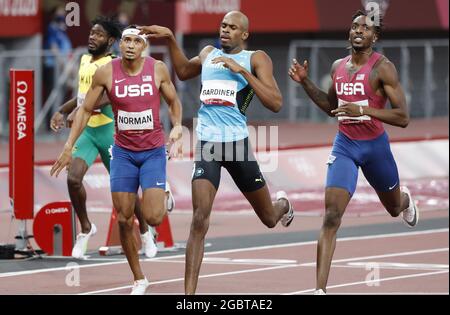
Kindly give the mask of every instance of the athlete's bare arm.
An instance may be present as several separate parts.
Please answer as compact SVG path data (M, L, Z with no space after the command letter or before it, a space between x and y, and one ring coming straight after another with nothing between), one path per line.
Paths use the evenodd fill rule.
M332 111L338 107L338 102L334 86L332 83L327 93L318 88L308 77L308 62L304 61L303 65L299 64L295 58L292 65L289 70L289 75L291 79L302 85L304 89L313 102L322 110L329 116L334 117ZM335 61L332 66L331 71L331 77L333 77L335 71L341 60L341 59Z
M75 97L65 103L59 108L58 112L59 112L65 115L69 114L76 108L77 104L77 98Z
M62 128L64 127L64 116L67 115L73 111L77 106L77 98L75 97L68 101L62 105L60 107L53 115L50 122L50 126L53 131L57 132Z
M254 75L231 58L223 57L213 58L212 63L221 63L232 72L241 74L245 78L265 107L274 112L280 112L282 105L282 96L275 79L273 75L273 66L271 58L263 51L256 51L252 56L251 63L255 73Z
M179 46L172 31L168 28L156 25L146 26L139 27L141 34L146 34L149 39L157 39L164 38L168 40L168 46L173 66L179 79L183 81L193 78L201 74L202 64L206 57L213 48L212 46L207 46L202 50L198 56L196 56L189 60L185 55Z
M155 70L156 80L159 85L159 89L164 99L168 105L169 109L169 115L173 126L171 131L169 135L169 144L173 146L177 141L181 139L182 135L182 107L181 103L171 79L167 66L163 62L159 61L155 64ZM182 156L182 145L181 141L176 144L176 147L170 147L170 155L174 157Z
M160 83L159 87L161 94L164 98L169 107L169 113L171 121L174 126L181 125L182 116L182 112L181 103L176 92L176 90L171 80L169 72L167 66L163 62L159 61L155 64L155 71Z
M357 116L366 115L376 118L381 121L388 124L404 128L409 124L409 115L407 107L405 94L400 84L397 71L395 67L387 58L384 58L373 70L371 76L371 80L378 80L378 89L387 96L391 104L392 109L380 109L369 107L363 107L350 103L344 105L333 111L336 116L343 115L357 117Z
M64 116L67 116L66 121L66 127L71 128L74 119L76 115L77 109L77 98L75 97L62 105L57 112L54 113L52 117L50 122L50 126L53 131L58 132L64 125ZM110 104L110 101L106 93L104 93L101 99L95 107L95 109L99 109L108 104Z
M65 144L62 152L50 171L50 175L56 174L56 178L58 176L61 170L69 165L71 160L73 146L85 127L96 105L100 100L107 86L107 79L111 80L111 70L112 66L109 64L101 67L96 71L93 77L92 83L83 103L78 110L71 129L68 139Z

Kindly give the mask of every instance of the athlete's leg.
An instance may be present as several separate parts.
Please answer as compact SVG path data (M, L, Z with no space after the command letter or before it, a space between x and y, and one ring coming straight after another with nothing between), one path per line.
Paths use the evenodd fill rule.
M167 212L165 205L165 193L164 189L158 188L148 188L143 191L142 208L142 215L148 225L155 227L161 224Z
M137 193L139 185L139 168L136 164L133 154L129 151L114 145L112 149L111 169L110 178L113 204L118 214L119 227L121 243L134 277L134 280L145 279L140 267L137 246L134 234L134 209L137 197Z
M185 294L195 294L197 286L199 274L204 253L204 242L209 226L210 215L214 199L220 184L221 170L222 163L220 153L215 154L213 143L197 142L195 162L192 177L192 192L193 214L186 251L185 272Z
M67 176L67 180L68 190L71 202L75 211L80 222L81 228L81 233L88 233L91 229L91 223L88 217L86 207L86 192L85 188L83 184L83 179L85 175L89 168L85 161L79 158L73 159L69 168Z
M361 166L363 172L370 185L374 188L378 195L381 202L385 208L392 217L396 217L409 206L409 196L400 190L400 183L397 165L391 152L387 134L385 133L378 138L370 142L370 157L365 164Z
M358 173L358 168L354 160L344 155L332 152L328 162L327 181L325 195L325 213L322 226L319 237L317 250L316 279L317 283L315 288L320 289L326 292L326 286L330 270L332 258L336 247L336 234L340 226L342 217L349 202L356 188Z
M272 202L268 188L263 175L260 170L258 163L253 154L248 138L242 140L232 143L228 143L224 146L226 161L222 164L227 170L235 183L239 189L244 195L249 202L260 219L267 227L271 228L275 227L278 222L289 210L289 203L285 198Z
M96 144L101 157L103 163L108 172L110 172L111 154L112 147L114 143L114 126L112 123L110 127L109 125L96 128L102 130L96 130L96 136L97 140L98 140ZM141 234L145 234L148 230L148 226L145 221L142 215L140 201L139 196L137 196L135 202L134 213L137 219L138 219L140 232Z
M321 289L326 292L326 286L328 279L332 259L336 245L336 234L340 226L342 217L351 198L351 196L346 189L330 187L326 189L325 196L325 205L326 209L322 227L320 233L317 250L317 264L316 275L317 283L316 288Z
M235 183L249 202L260 219L267 227L271 228L275 227L278 222L289 210L289 202L285 199L281 199L272 203L271 197L263 176L256 161L244 161L242 162L237 161L233 162L228 162L224 163L224 167L228 170Z
M289 202L285 199L281 199L277 201L272 202L269 191L267 185L263 185L265 186L253 192L243 192L244 195L249 202L252 206L255 212L263 223L269 228L273 228L287 212L289 209Z
M74 147L73 158L72 162L68 170L67 179L68 190L71 202L80 221L81 228L81 232L85 234L91 231L91 223L88 218L86 206L86 191L82 181L89 168L95 160L99 152L91 136L91 130L85 129L77 141Z
M213 203L217 190L210 180L204 179L197 179L192 182L193 216L186 250L185 281L185 295L195 294L197 286L200 269L204 254L204 240L209 227L210 214L211 212Z
M149 230L148 225L146 221L142 212L141 205L138 195L135 202L134 211L134 213L139 223L139 226L140 234L144 234Z
M118 218L120 237L122 248L126 256L135 280L145 279L140 266L137 246L134 234L134 210L136 195L135 193L125 192L112 192L113 204L118 214Z
M409 204L409 199L407 194L400 191L400 186L397 186L394 190L385 192L377 191L377 195L378 195L381 202L385 208L392 217L396 217L400 215L401 212L408 208Z

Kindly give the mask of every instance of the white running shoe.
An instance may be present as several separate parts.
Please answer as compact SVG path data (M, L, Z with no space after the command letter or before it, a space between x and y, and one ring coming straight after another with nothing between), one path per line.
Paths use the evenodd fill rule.
M281 223L284 227L288 227L290 225L294 218L294 210L287 196L286 192L282 191L278 191L276 195L276 200L284 199L287 200L287 201L289 205L289 210L283 215L281 219Z
M79 259L83 259L87 250L87 248L88 242L90 237L96 234L97 230L96 226L92 222L90 232L86 234L80 232L77 236L76 242L72 250L72 257Z
M152 228L150 226L148 230L145 234L141 234L141 243L142 245L140 253L144 252L147 258L151 258L155 257L158 251L158 248L155 242L155 240L154 236L152 232Z
M322 289L318 289L314 291L313 294L314 295L326 295L326 294Z
M142 279L134 281L134 284L131 292L130 295L144 295L146 291L150 284L146 277L143 279Z
M169 182L166 182L166 193L168 193L167 204L166 203L167 211L170 212L174 209L175 205L175 200L171 190Z
M418 222L419 218L419 209L412 198L411 194L409 190L406 186L401 186L400 188L401 192L403 192L407 194L409 199L409 207L405 209L402 213L403 220L407 226L411 228L416 226Z

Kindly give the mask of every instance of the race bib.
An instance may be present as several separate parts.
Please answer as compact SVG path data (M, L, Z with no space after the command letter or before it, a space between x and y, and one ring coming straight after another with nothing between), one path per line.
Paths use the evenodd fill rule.
M78 93L77 100L77 107L79 107L83 104L86 94L84 93Z
M85 99L86 93L80 93L82 92L78 93L77 98L77 107L80 107L83 103ZM94 109L93 113L101 113L101 109Z
M344 116L340 116L338 117L338 121L342 121L344 123L359 123L365 121L370 121L372 117L365 115L361 116L355 117ZM348 103L352 103L359 106L369 106L367 98L366 100L365 100L354 102L348 102L341 99L338 99L338 106L342 106Z
M118 111L117 120L117 126L119 131L126 131L130 130L137 131L146 130L150 130L154 129L154 123L153 118L152 109L140 112L128 112L120 110Z
M203 82L202 90L200 96L200 100L205 104L210 105L214 105L235 106L237 103L236 99L237 97L237 87L238 83L236 81L226 80L207 80Z

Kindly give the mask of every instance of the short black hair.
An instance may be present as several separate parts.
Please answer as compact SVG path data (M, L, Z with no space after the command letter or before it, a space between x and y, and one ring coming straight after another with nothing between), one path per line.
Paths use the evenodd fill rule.
M115 16L111 17L105 16L97 16L91 23L93 26L97 24L102 26L111 38L112 37L118 40L121 36L122 32L122 27L120 23Z
M382 29L383 31L384 24L383 19L384 21L384 17L380 12L379 19L379 25L374 25L375 31L375 33L379 39L381 37ZM371 12L367 12L362 10L358 10L352 17L352 22L357 18L361 16L364 16L369 17L369 13ZM371 19L373 19L373 16L371 16Z

